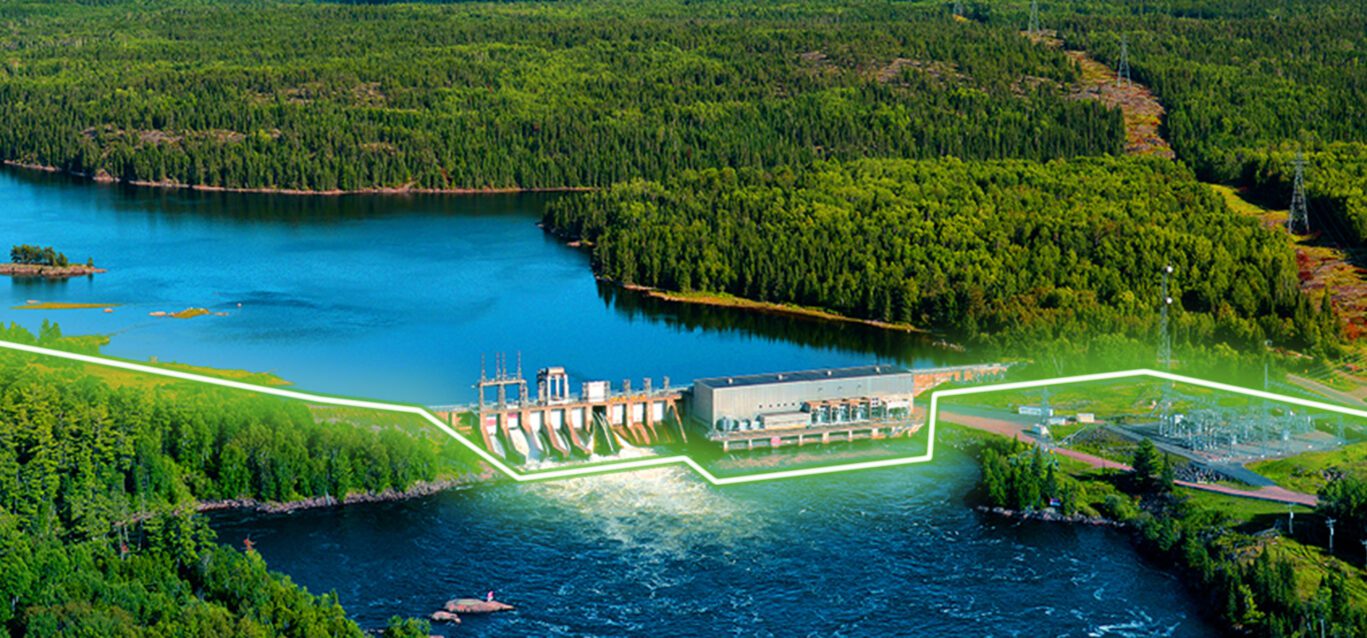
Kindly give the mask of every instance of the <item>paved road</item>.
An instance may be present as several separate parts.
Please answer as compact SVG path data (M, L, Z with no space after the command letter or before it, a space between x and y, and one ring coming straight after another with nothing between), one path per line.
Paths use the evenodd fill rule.
M950 422L1012 438L1034 442L1035 438L1028 432L1032 424L1031 418L996 410L956 406L952 408L942 408L939 417ZM1315 507L1318 498L1314 495L1296 492L1275 486L1267 486L1251 490L1247 490L1221 485L1176 480L1176 484L1193 489L1239 497ZM1056 453L1086 463L1095 468L1128 471L1132 468L1126 464L1067 448L1051 448Z

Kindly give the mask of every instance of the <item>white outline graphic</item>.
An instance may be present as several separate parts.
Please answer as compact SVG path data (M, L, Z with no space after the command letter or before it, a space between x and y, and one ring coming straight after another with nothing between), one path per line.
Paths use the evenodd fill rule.
M1069 384L1113 380L1135 377L1150 377L1317 409L1367 419L1367 411L1160 371L1139 369L931 391L928 418L929 429L926 453L916 456L767 472L741 476L717 477L687 455L648 458L531 472L519 472L457 432L424 407L328 396L250 384L108 358L79 354L0 340L1 348L230 388L326 405L335 405L417 415L452 437L508 477L518 482L545 481L608 473L640 470L681 464L687 466L711 484L719 486L909 465L933 460L939 398Z

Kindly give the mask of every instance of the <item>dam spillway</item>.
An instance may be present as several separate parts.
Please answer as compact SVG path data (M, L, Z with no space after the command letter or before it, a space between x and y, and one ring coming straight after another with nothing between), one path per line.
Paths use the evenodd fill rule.
M667 376L659 388L646 378L637 389L626 379L615 390L608 381L596 380L581 382L578 394L571 393L569 376L563 367L544 367L536 374L536 397L531 396L529 381L522 376L520 359L511 373L504 358L496 357L493 375L486 374L483 366L476 386L480 399L473 405L432 408L438 416L494 455L514 465L583 460L615 455L625 446L642 447L687 442L690 432L725 452L888 438L916 434L924 423L926 414L912 399L942 383L973 383L1002 379L1009 365L998 363L912 369L882 365L699 379L684 388L671 387Z

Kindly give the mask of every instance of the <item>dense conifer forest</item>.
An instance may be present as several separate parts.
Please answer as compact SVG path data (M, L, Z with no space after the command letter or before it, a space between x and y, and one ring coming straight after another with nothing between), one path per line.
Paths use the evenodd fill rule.
M1338 331L1328 312L1290 289L1296 273L1291 251L1269 233L1226 219L1233 214L1201 191L1197 178L1253 187L1272 201L1289 201L1294 150L1305 149L1313 226L1332 241L1355 243L1367 234L1367 71L1361 58L1367 45L1367 7L1350 3L1259 0L1120 3L1086 0L1041 2L1042 27L1066 49L1081 49L1115 67L1124 38L1135 80L1150 85L1169 111L1163 127L1182 163L1192 167L1148 182L1149 192L1138 194L1084 160L1019 167L1023 173L1054 174L1047 198L1019 203L1031 216L994 207L1015 197L1007 182L987 196L992 207L974 208L974 195L950 195L996 170L973 159L945 163L926 178L897 175L913 184L858 184L869 164L816 164L737 173L739 182L718 181L705 171L622 185L579 201L564 201L546 217L552 229L594 241L594 262L604 276L626 282L682 290L720 291L765 300L813 305L857 316L956 329L972 335L1037 327L1062 332L1084 328L1098 332L1152 329L1155 303L1157 279L1153 264L1125 263L1135 259L1212 260L1237 264L1239 284L1197 263L1185 269L1177 308L1199 316L1189 338L1252 344L1269 337L1307 345L1336 341ZM1154 216L1127 228L1136 234L1114 260L1095 238L1036 236L1040 225L1123 226L1137 207ZM1029 3L966 3L966 18L1013 33L1026 28ZM964 252L961 238L984 232L997 234ZM1163 245L1162 237L1185 232L1201 241ZM1093 259L1114 268L1109 276L1093 274ZM1161 170L1121 163L1119 172ZM1240 228L1238 240L1226 234L1231 223ZM1222 254L1198 247L1207 242ZM786 213L788 225L774 225Z
M7 351L0 352L0 602L0 626L8 635L315 636L362 636L332 596L314 596L268 570L258 555L220 546L195 506L204 501L244 498L278 501L407 488L418 482L469 469L427 437L398 427L378 428L318 419L301 403L181 382L161 385L122 375L107 378L79 365ZM12 326L0 329L0 340L64 348L72 345L56 326L47 326L38 337Z
M1179 335L1193 342L1225 341L1254 345L1266 338L1312 346L1337 339L1333 311L1299 292L1295 260L1281 239L1249 218L1240 218L1184 167L1164 160L1133 158L1082 158L1065 161L868 160L822 164L803 171L718 170L686 171L662 182L635 181L595 193L557 200L546 216L549 225L594 244L594 265L605 276L625 283L679 290L721 291L753 299L820 306L857 317L952 328L970 338L991 335L1037 339L1088 331L1140 335L1155 329L1162 267L1174 266L1172 291Z
M660 178L675 170L723 166L768 166L873 156L1043 159L1117 152L1122 140L1120 117L1094 103L1069 99L1063 87L1078 72L1062 53L1033 46L1010 30L951 20L938 4L812 0L799 3L643 0L631 2L359 4L183 1L67 5L24 1L0 6L4 45L0 78L0 159L129 181L322 191L385 188L459 189L603 186L631 178Z
M1367 237L1367 89L1367 3L1312 0L1183 0L1117 3L1106 0L1063 0L1040 3L1045 28L1056 29L1065 47L1085 50L1116 68L1122 37L1128 45L1133 78L1151 87L1168 110L1164 131L1181 159L1190 164L1202 179L1259 187L1274 186L1278 200L1289 201L1291 159L1299 149L1310 159L1306 179L1316 223L1336 241L1363 242ZM1004 26L1025 24L1022 6L983 13L987 21Z

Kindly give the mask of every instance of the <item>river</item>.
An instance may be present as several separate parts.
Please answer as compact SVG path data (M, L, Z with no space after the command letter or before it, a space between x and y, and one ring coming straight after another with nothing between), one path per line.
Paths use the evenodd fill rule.
M226 514L215 518L222 541L239 545L249 535L268 563L316 592L332 591L363 626L378 627L392 614L427 614L452 596L479 596L491 589L519 610L490 616L466 616L460 628L436 627L452 636L1079 636L1200 636L1214 634L1176 578L1138 559L1125 536L1114 531L992 519L963 505L977 470L974 461L949 447L927 466L718 488L711 487L679 468L530 485L491 484L412 501L274 515Z
M315 592L333 591L362 626L376 627L391 615L427 615L449 597L495 591L520 610L488 617L468 617L452 636L776 635L867 636L922 635L1195 636L1213 634L1175 577L1142 562L1119 532L985 519L963 503L978 471L970 458L944 448L932 464L846 475L717 488L675 469L530 485L495 482L415 500L275 515L220 513L212 518L223 542L238 545L249 535L270 565ZM52 245L79 262L90 256L109 273L69 281L13 280L3 283L0 319L36 329L44 318L58 321L66 332L111 334L107 354L274 372L306 390L430 404L472 400L481 354L521 352L526 369L565 364L576 380L671 377L677 385L695 377L895 361L915 365L956 362L924 339L860 326L658 302L598 284L583 255L535 227L548 195L291 197L126 188L25 171L1 170L0 238L11 243ZM17 310L28 301L121 304L113 310ZM148 316L195 306L229 314L181 320Z

